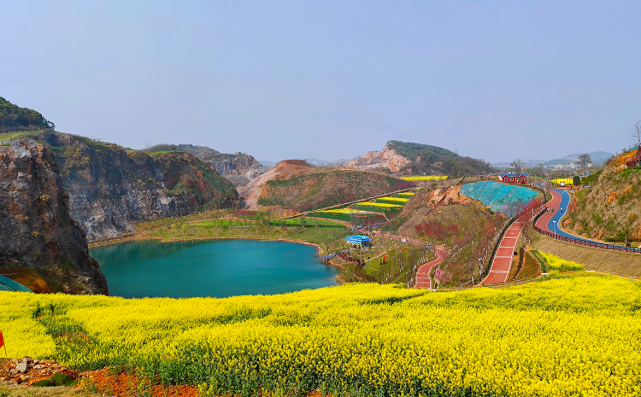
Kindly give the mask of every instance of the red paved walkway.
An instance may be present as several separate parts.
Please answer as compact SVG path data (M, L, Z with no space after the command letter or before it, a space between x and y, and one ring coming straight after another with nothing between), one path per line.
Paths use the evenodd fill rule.
M499 247L491 265L491 269L487 277L480 283L486 285L495 284L506 283L511 269L512 260L519 237L523 228L531 218L532 214L538 213L536 209L533 212L525 213L514 222L508 229L500 242ZM547 206L555 205L558 210L561 196L557 193L553 192L553 200ZM542 215L540 222L543 218L548 219L552 216L553 212ZM555 198L554 193L559 197Z
M502 239L492 264L491 269L488 275L482 283L486 285L491 284L497 284L506 282L509 276L512 263L512 259L515 248L523 226L526 224L527 217L523 219L517 219L508 229Z
M414 288L421 288L432 289L432 282L430 276L431 271L433 267L443 262L444 258L444 254L438 247L435 251L437 255L437 258L429 262L422 265L419 269L417 273L417 280Z

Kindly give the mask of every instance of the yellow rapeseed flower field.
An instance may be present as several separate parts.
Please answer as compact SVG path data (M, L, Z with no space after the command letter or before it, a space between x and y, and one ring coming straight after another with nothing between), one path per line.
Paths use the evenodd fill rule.
M563 182L567 185L573 185L573 179L571 178L557 178L559 179L555 179L551 180L551 183L558 185L560 185L562 181Z
M385 203L371 202L362 202L360 203L356 203L356 205L369 206L387 208L400 208L404 207L404 205L392 204Z
M409 199L407 198L389 197L381 197L376 200L389 201L403 203L405 203L409 201Z
M540 251L537 251L543 258L548 264L549 269L553 270L562 271L577 271L584 270L584 266L581 264L576 262L565 260L557 256Z
M443 180L447 179L447 176L413 176L411 177L402 177L403 180L412 181L422 181L439 180Z
M315 390L338 396L641 396L641 282L585 272L562 274L555 272L542 281L506 288L481 288L451 292L433 292L372 284L355 284L269 296L245 296L222 299L205 298L183 299L128 299L98 296L42 295L0 292L0 327L4 333L10 357L54 358L76 368L97 368L107 365L131 365L165 383L198 384L205 395L256 395L262 390L281 395L300 395Z
M349 208L341 208L343 209L339 209L321 210L316 212L323 213L328 213L347 214L368 214L369 212L367 211L357 210Z

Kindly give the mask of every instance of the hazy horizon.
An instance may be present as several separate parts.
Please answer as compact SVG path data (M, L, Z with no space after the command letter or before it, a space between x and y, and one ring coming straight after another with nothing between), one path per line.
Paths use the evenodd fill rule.
M549 160L580 152L605 151L615 153L630 144L629 133L641 114L641 80L639 76L641 32L638 28L641 3L632 1L594 3L545 1L533 3L495 2L273 2L244 4L233 2L143 2L3 1L0 19L6 34L0 48L6 59L0 66L0 95L20 106L36 109L56 124L57 130L96 138L134 148L163 143L206 145L224 153L245 152L261 160L277 161L288 158L313 158L334 161L381 149L389 139L430 144L495 163L517 158Z

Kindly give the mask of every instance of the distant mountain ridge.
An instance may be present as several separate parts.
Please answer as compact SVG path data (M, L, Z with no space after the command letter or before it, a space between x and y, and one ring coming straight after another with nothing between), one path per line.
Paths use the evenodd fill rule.
M525 160L524 162L526 167L535 167L541 165L547 166L564 165L568 165L577 161L578 161L578 157L585 153L576 153L552 160ZM591 157L593 165L601 165L603 164L614 155L612 153L601 151L597 151L588 153ZM500 167L509 167L511 162L512 161L504 161L502 162L492 163L493 166Z
M542 163L545 165L566 165L578 161L578 157L585 153L575 153L566 156L560 159L555 159ZM614 155L608 152L600 151L586 153L591 156L592 163L596 165L600 165Z

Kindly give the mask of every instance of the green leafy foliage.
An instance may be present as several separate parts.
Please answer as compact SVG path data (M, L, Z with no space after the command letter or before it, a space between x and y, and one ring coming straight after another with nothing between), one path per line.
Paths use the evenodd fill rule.
M574 176L573 179L573 185L576 186L580 185L581 183L581 178L578 176Z
M0 131L6 132L13 131L23 131L37 129L52 129L56 126L51 122L44 118L42 114L34 110L26 108L22 108L13 104L2 97L0 97Z

